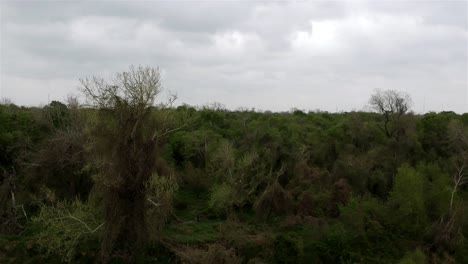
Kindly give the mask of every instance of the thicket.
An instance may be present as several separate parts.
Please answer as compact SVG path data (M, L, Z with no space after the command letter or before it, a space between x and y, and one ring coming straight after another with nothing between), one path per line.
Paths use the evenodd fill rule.
M407 111L399 112L348 112L338 113L293 111L278 113L248 110L230 111L219 105L201 107L160 105L142 108L141 134L131 130L135 125L132 115L124 116L129 106L124 103L104 112L98 107L84 107L71 100L66 104L55 101L44 107L20 107L13 104L0 104L0 263L66 262L209 263L468 263L468 247L465 239L468 235L466 171L468 164L468 115L446 112L417 115ZM135 230L121 217L132 217L126 210L138 210ZM136 144L134 149L116 149L121 143L118 133L127 135L124 144ZM122 210L112 211L119 203L116 199L126 199ZM155 132L166 135L155 142L150 141ZM130 187L137 174L141 176L138 186Z

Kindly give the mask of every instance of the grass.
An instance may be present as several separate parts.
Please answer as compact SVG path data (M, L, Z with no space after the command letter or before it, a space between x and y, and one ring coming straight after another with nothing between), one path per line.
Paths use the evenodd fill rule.
M191 222L174 224L166 226L162 234L164 238L165 238L177 243L188 244L207 243L214 242L220 239L220 236L218 228L222 221L218 220L206 220L198 222Z
M208 209L208 194L198 194L194 192L182 190L179 190L176 194L174 199L175 207L175 213L180 219L184 221L188 221L195 220L197 216L207 213Z
M198 194L194 192L184 190L180 190L175 197L175 214L183 223L178 223L174 222L166 226L162 234L163 237L177 243L188 244L207 243L214 242L220 239L220 236L218 228L223 221L220 219L209 219L205 217L209 213L208 200L208 194ZM202 216L200 220L196 221L198 216Z

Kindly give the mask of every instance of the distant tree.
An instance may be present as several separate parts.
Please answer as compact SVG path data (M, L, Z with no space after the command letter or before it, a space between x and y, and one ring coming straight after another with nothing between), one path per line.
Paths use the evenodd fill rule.
M117 252L129 257L128 261L135 261L135 257L139 254L144 247L148 232L145 216L146 193L147 183L155 172L157 164L158 142L164 135L171 131L165 126L161 126L158 119L155 115L153 106L162 89L159 69L148 67L135 67L131 66L128 72L117 73L114 83L108 83L104 79L96 77L81 80L82 90L91 106L97 108L97 112L95 128L92 132L92 148L99 173L97 180L104 188L104 234L101 250L102 261L107 262L112 253Z
M392 138L398 130L403 115L408 112L412 104L412 100L408 94L404 92L393 90L377 90L371 97L369 101L370 106L376 111L382 115L384 119L383 128L381 125L379 128L388 138Z
M43 110L44 120L48 126L52 129L62 129L68 126L70 122L70 115L68 107L64 104L58 101L53 101L48 105L43 108Z
M31 191L37 192L42 184L49 188L61 199L73 200L78 197L83 200L87 199L90 190L92 186L91 171L85 166L88 162L86 147L87 138L86 133L85 116L76 109L71 109L61 102L53 101L50 104L42 108L39 117L39 121L43 126L47 128L47 137L35 146L33 150L26 149L22 155L22 165L24 170L29 176L25 178L25 182Z
M4 97L0 98L0 105L13 105L13 104L12 100L8 98L2 98Z

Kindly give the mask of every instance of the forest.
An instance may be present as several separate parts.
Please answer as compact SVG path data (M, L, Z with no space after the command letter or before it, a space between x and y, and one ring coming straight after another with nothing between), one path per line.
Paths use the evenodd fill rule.
M62 102L53 101L42 107L23 107L5 99L0 106L0 263L354 263L468 263L468 186L468 115L449 112L415 114L411 109L411 96L396 90L377 90L369 96L368 110L335 113L294 109L288 112L257 111L253 109L228 110L219 103L204 106L176 105L176 95L162 101L162 84L158 68L138 66L117 74L112 82L93 76L79 80L82 98L70 97Z

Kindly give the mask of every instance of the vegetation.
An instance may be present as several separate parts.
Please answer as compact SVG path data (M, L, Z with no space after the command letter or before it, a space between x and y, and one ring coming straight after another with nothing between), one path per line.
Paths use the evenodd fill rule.
M117 76L111 84L97 77L82 80L82 88L89 101L81 105L72 97L67 103L53 102L43 107L20 107L8 102L0 104L0 263L68 263L72 262L133 263L468 263L467 175L468 163L468 115L450 112L413 114L409 95L395 91L375 91L368 104L377 112L305 112L297 109L281 113L225 110L221 105L198 107L185 105L173 107L174 96L166 103L155 104L162 89L157 68L133 67Z

